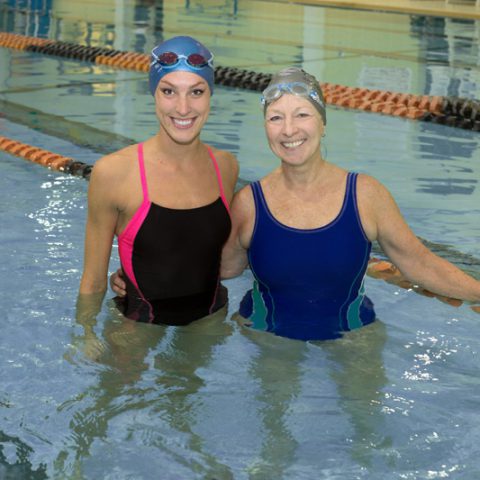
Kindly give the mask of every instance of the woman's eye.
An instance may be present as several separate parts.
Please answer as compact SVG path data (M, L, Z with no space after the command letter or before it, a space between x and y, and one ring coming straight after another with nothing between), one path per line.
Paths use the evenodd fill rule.
M192 92L192 94L193 96L197 96L198 97L203 95L204 94L204 90L202 89L194 89Z
M276 122L280 120L282 118L279 115L275 115L268 118L270 119L267 119L271 122Z
M163 87L162 92L165 96L170 96L174 94L174 93L173 89L169 88L164 88Z

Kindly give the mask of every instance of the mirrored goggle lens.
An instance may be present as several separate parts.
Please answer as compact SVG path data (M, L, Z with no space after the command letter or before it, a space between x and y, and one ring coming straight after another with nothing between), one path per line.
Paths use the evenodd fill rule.
M282 94L282 88L281 90L278 86L274 86L264 91L263 95L263 99L267 102L270 102L274 100L279 98Z
M173 52L164 52L157 57L158 62L163 66L167 66L166 67L175 65L179 60L179 58L177 54Z
M208 65L208 61L203 55L199 54L190 54L187 58L187 63L191 66L195 67L200 68L204 67Z
M310 88L307 85L299 83L294 83L289 85L288 90L292 93L296 95L304 96L308 96L310 92Z

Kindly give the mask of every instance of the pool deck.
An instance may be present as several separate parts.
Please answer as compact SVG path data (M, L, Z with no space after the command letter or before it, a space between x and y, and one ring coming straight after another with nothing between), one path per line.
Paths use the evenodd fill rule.
M424 15L452 17L470 19L480 19L480 0L466 0L462 1L458 0L299 0L294 2L297 3L350 8L404 13Z

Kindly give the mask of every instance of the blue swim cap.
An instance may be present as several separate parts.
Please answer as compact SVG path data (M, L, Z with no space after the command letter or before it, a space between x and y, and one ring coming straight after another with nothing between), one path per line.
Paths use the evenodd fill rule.
M178 71L185 71L197 74L201 77L208 83L211 94L213 94L214 77L213 58L213 54L203 45L198 41L191 37L187 36L177 36L165 41L154 48L151 53L151 59L149 75L149 83L151 94L154 96L159 82L163 76L171 72Z

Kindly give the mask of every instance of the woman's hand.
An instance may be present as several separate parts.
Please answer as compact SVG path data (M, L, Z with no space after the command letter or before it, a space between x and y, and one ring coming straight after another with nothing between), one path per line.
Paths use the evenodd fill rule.
M121 268L118 269L118 270L111 275L109 280L110 284L110 288L120 297L122 297L126 296L126 283L123 278L123 272Z

